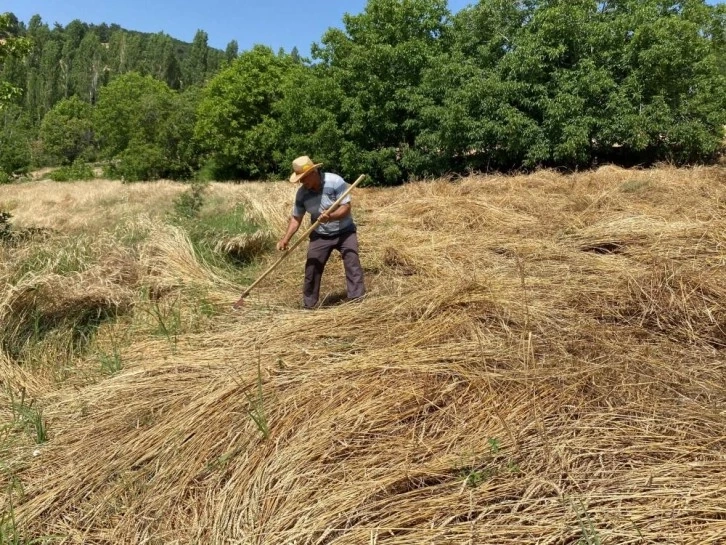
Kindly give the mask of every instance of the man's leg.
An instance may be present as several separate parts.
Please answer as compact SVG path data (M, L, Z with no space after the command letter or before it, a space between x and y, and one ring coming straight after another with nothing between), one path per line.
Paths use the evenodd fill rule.
M310 241L308 248L307 258L305 268L305 272L303 292L303 303L306 308L313 308L318 302L320 288L322 275L326 264L329 258L336 241L319 238Z
M349 299L354 299L362 297L365 293L364 276L363 270L359 259L359 255L357 235L353 232L342 236L338 245L338 248L341 253L345 270L347 286L347 294Z

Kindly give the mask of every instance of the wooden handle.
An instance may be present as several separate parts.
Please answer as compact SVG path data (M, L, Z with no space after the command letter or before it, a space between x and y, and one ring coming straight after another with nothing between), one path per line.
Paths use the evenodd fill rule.
M240 296L240 300L247 296L256 286L274 270L278 267L280 263L312 233L320 224L320 219L318 219L298 238L296 242L285 251L282 256L250 285ZM332 212L338 208L342 202L350 193L367 175L363 174L352 184L346 190L325 212Z

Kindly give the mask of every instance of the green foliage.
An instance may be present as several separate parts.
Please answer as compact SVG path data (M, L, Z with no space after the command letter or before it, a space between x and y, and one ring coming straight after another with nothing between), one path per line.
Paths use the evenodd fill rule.
M15 88L13 100L22 100L24 108L36 129L47 112L60 100L75 96L92 105L96 101L100 89L119 76L134 71L163 81L172 89L189 88L192 83L192 75L186 70L191 54L205 56L208 73L216 71L224 56L223 52L207 46L205 41L195 44L184 43L163 33L150 34L124 30L116 24L93 25L74 20L64 27L60 25L50 27L36 14L31 18L26 27L9 15L7 20L11 28L4 32L0 28L0 38L12 37L12 41L4 45L6 53L11 42L14 54L7 57L7 66L2 67L4 59L0 50L0 89Z
M419 89L424 70L442 50L449 27L447 3L443 0L370 0L362 14L344 16L345 30L331 29L323 36L321 45L313 45L313 55L329 69L332 76L345 93L341 118L341 128L345 136L345 144L341 146L339 166L344 176L351 177L365 171L377 182L390 184L406 179L409 174L402 161L403 150L415 146L417 136L423 128L420 112L427 104Z
M10 400L10 406L13 422L15 426L26 430L33 435L36 444L40 444L45 443L48 439L46 420L43 417L42 409L33 406L35 400L28 400L24 389L21 390L19 399L17 398L12 389L8 388Z
M613 144L623 145L618 153L645 162L667 160L679 163L712 159L721 142L726 114L726 81L718 69L717 55L709 42L709 28L713 10L700 1L685 2L681 9L674 1L663 4L651 0L647 2L624 2L620 9L611 13L606 30L630 34L631 40L609 43L611 54L607 65L617 84L606 98L603 120L598 140L604 144L600 150L605 157Z
M482 456L475 457L457 468L457 473L464 480L464 484L471 488L476 488L496 477L503 474L516 475L520 473L520 469L514 460L503 455L501 441L497 438L490 438L487 440L488 452Z
M112 178L120 179L125 182L135 182L159 179L163 176L166 164L163 151L158 145L147 143L134 139L124 151L117 155L117 159L106 169L107 175Z
M237 40L231 40L227 45L225 52L225 62L230 63L236 59L239 54L239 46Z
M0 37L3 39L0 43L0 62L1 62L12 56L21 56L27 54L31 47L31 43L28 39L17 35L17 20L13 14L7 12L0 14Z
M361 13L344 15L342 29L329 29L313 47L314 64L292 51L289 55L260 45L240 54L234 40L223 53L208 47L208 35L199 29L192 44L183 44L161 33L151 35L126 31L115 25L90 25L77 21L51 29L36 15L26 27L10 16L0 19L0 34L8 39L0 50L0 86L26 91L0 94L6 105L0 142L0 171L12 173L25 171L33 158L38 164L66 164L93 157L96 142L114 175L126 179L259 179L288 174L291 158L307 153L350 180L365 171L376 184L394 184L413 178L483 170L533 169L540 167L582 168L604 162L647 165L659 161L686 164L714 161L723 149L726 120L726 6L710 6L703 0L621 0L610 2L587 0L481 0L452 16L444 0L369 0Z
M182 330L182 324L180 304L180 299L177 295L175 299L161 302L155 299L150 299L148 307L141 307L141 309L152 317L157 326L156 334L160 335L166 338L169 343L172 352L176 352L178 337Z
M13 105L9 105L0 111L0 170L6 173L23 172L27 170L31 160L31 144L33 137L33 131L28 118L20 107Z
M278 135L277 124L271 116L274 104L283 97L282 82L300 68L288 57L275 55L269 47L256 46L251 50L242 54L212 79L204 89L198 112L196 135L203 149L215 159L217 179L265 177L279 169L275 159L275 152L278 148Z
M495 0L483 0L455 17L450 63L445 58L425 75L423 89L434 105L425 110L428 124L416 143L445 151L440 167L450 161L448 168L502 169L543 166L588 166L596 161L647 163L662 160L689 162L713 159L723 133L725 96L724 83L709 48L710 8L701 1L686 2L682 10L677 2L634 1L600 4L590 1L535 1L505 5Z
M164 177L182 179L191 177L196 167L198 152L193 137L198 94L195 90L180 94L173 91L164 83L136 73L130 73L116 79L101 91L95 111L95 125L102 150L107 157L115 159L108 170L109 176L131 181L152 180Z
M212 67L210 61L207 33L202 30L197 30L194 37L189 55L185 64L185 70L186 80L189 85L198 85L203 83L210 72Z
M254 235L260 230L259 226L249 220L242 206L237 206L213 213L202 211L196 219L184 222L184 226L187 230L196 251L204 261L211 264L236 276L240 266L248 264L246 253L238 248L231 248L227 250L220 248L220 242L242 236Z
M249 219L242 205L230 206L222 202L208 202L207 189L209 183L196 181L191 184L187 190L179 195L174 201L174 212L170 219L171 223L178 225L186 231L196 252L202 260L221 271L225 271L232 277L239 278L240 268L246 266L252 258L271 246L271 239L261 227Z
M221 208L213 212L208 210L201 211L198 217L195 227L191 230L196 239L198 234L204 238L208 239L209 243L215 243L221 238L226 236L229 237L255 233L261 228L249 219L243 206L237 205L225 208Z
M77 159L92 160L95 154L94 145L93 110L91 105L74 96L57 103L45 116L40 127L39 136L44 164L73 164Z
M2 13L0 16L0 66L2 66L10 60L20 58L26 55L29 51L32 43L26 38L17 35L16 25L13 20L15 18L9 13ZM14 85L10 82L0 80L0 110L15 99L22 93L22 89Z
M311 155L316 161L335 167L341 164L341 153L345 143L345 136L340 126L340 122L345 95L343 90L324 67L316 66L308 68L298 65L290 70L287 78L281 82L282 97L274 104L272 117L276 120L276 128L278 147L274 157L280 171L286 173L293 159L303 154Z
M106 156L113 157L122 153L131 147L133 140L135 146L142 147L146 144L156 144L160 142L164 121L172 113L173 105L172 97L173 93L166 84L149 76L143 76L137 73L128 73L116 79L100 91L98 103L95 109L95 125L102 150Z
M206 161L194 174L194 180L202 182L210 182L216 180L218 174L221 170L218 166L216 161L214 157L209 157Z
M181 93L175 93L172 98L172 110L162 125L159 145L163 148L165 164L164 176L172 179L185 180L194 177L195 171L199 168L200 156L199 146L194 137L194 133L196 122L196 112L201 96L200 89L193 88Z
M174 201L174 209L178 217L188 219L197 217L204 203L204 195L208 187L208 183L195 181L190 186L187 190L178 196Z
M116 373L123 369L123 364L119 352L115 349L109 354L104 352L98 355L102 373L111 375Z
M91 166L81 161L77 160L72 165L58 168L52 171L48 174L48 177L53 180L59 182L71 181L90 180L94 179L95 175Z

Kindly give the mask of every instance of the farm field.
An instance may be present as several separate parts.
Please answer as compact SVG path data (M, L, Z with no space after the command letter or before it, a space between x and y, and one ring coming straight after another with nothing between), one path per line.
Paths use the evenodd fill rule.
M251 294L240 313L230 309L244 287L277 258L273 243L283 234L295 188L287 183L213 184L196 196L188 185L163 181L128 185L110 181L0 185L0 209L13 215L0 247L0 543L74 543L397 544L726 544L726 168L631 170L606 167L565 176L549 170L521 176L485 176L411 183L399 187L355 189L353 201L369 295L362 302L344 303L344 276L340 257L333 257L323 278L321 309L301 311L299 297L305 253L301 248Z

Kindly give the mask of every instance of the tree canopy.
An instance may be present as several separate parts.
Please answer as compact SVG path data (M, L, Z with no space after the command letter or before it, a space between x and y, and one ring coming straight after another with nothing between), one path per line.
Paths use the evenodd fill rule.
M12 65L11 60L21 58L27 54L31 46L31 42L26 38L18 36L18 21L12 14L8 13L0 14L0 66ZM20 93L21 89L15 86L10 82L0 80L0 109Z
M51 29L36 15L25 25L7 14L1 20L0 78L4 102L16 108L4 125L25 141L12 144L17 163L63 162L96 154L116 165L135 163L133 178L193 176L200 168L208 175L225 179L271 178L285 174L293 157L307 153L348 178L365 171L376 184L393 184L417 177L485 170L533 169L540 167L586 168L604 162L646 165L662 160L682 164L714 161L723 148L726 119L726 5L709 6L704 0L481 0L452 15L445 0L369 0L361 14L345 14L340 28L330 28L312 48L312 60L301 57L298 50L274 52L261 44L241 53L234 39L223 52L208 47L208 34L199 29L192 44L183 44L162 33L150 35L126 31L115 25L88 25L79 21ZM70 136L67 148L61 150L56 136L66 125Z

